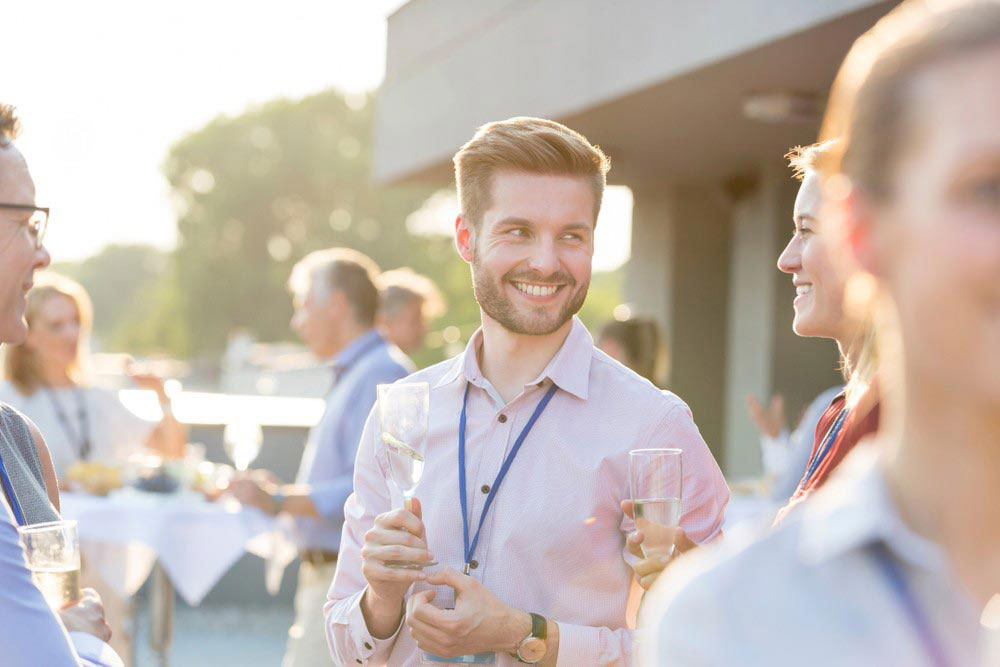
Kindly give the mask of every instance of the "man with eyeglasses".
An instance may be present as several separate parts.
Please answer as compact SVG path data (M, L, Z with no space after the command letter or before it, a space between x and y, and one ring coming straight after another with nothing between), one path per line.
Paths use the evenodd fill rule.
M49 608L31 577L18 536L18 523L23 521L20 498L14 486L6 482L0 495L0 662L6 667L67 666L121 667L122 661L103 640L110 636L99 597L91 590L85 589L81 601L56 614ZM24 318L25 296L32 284L34 271L45 268L51 257L42 245L49 210L34 205L35 188L25 160L13 143L19 124L11 106L0 104L0 342L15 343L22 341L28 333ZM9 443L8 419L14 411L8 411L0 423L0 439ZM0 457L0 466L7 480L6 467Z

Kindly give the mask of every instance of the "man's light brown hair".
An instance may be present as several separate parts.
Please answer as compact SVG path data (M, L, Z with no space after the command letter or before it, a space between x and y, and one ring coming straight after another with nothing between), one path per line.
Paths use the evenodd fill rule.
M821 133L822 138L841 137L842 141L821 165L825 174L843 173L856 185L877 198L890 195L890 179L905 142L912 137L915 105L912 100L919 75L932 67L977 51L1000 46L1000 0L909 0L892 11L854 43L835 79Z
M481 126L472 138L453 157L460 205L463 217L474 228L478 228L485 212L491 205L493 176L500 171L521 171L538 174L583 177L590 180L594 196L594 219L595 223L601 204L610 162L600 148L592 144L581 134L559 123L546 119L526 117L517 117L496 122Z
M806 173L812 171L822 171L820 165L838 143L837 138L827 141L815 143L807 146L796 146L785 155L793 172L793 177L800 181L804 180Z
M20 130L20 123L15 109L12 105L0 104L0 148L8 146L11 142L17 138Z

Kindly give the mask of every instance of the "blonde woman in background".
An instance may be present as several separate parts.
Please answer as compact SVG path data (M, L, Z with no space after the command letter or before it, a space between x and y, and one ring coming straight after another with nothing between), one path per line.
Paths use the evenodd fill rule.
M156 392L163 410L163 417L159 424L140 419L125 407L114 392L87 385L85 352L92 325L92 307L84 288L73 280L50 272L39 276L36 286L28 293L25 316L29 329L26 342L6 348L3 367L4 380L0 385L0 399L28 416L45 436L58 478L64 478L68 469L79 460L121 464L137 448L146 446L168 457L180 456L186 447L186 429L174 418L162 379L154 376L129 373L139 387Z
M834 339L838 345L846 385L844 391L837 395L819 418L812 449L805 472L789 502L778 514L777 523L816 490L823 486L844 458L864 437L877 431L879 426L879 394L875 378L878 360L873 323L868 315L845 307L845 294L850 271L833 257L830 250L831 235L824 225L821 163L839 144L835 139L790 151L788 157L796 177L802 181L794 206L793 214L794 234L778 260L778 269L791 276L797 292L793 305L794 311L793 330L798 336Z

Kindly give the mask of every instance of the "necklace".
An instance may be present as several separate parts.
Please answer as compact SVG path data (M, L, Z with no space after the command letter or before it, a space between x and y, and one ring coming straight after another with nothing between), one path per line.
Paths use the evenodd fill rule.
M77 405L77 422L79 433L73 426L69 418L63 410L54 393L47 387L43 389L51 403L62 428L71 444L76 450L81 460L87 460L91 452L91 446L89 434L89 418L85 398L79 387L74 385L72 389Z

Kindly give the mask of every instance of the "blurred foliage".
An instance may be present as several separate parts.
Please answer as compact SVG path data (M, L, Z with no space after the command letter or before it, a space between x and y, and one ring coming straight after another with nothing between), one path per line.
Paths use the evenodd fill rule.
M183 358L219 354L232 330L244 327L261 341L290 339L291 300L285 286L293 263L312 250L334 246L350 246L372 257L384 270L407 265L437 282L448 304L447 314L431 326L438 330L458 325L463 342L479 322L479 311L472 294L469 269L453 249L451 237L409 234L404 220L434 192L426 187L388 187L371 182L372 99L329 91L297 101L278 100L234 117L220 117L174 144L164 166L178 213L178 247L168 256L148 248L112 246L85 262L61 267L89 288L95 303L97 336L106 349L139 353L162 352ZM590 327L600 326L621 298L621 275L617 273L596 275L582 315ZM425 350L416 361L423 366L455 351L460 342Z

